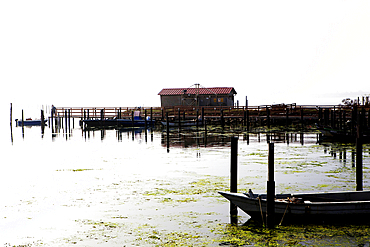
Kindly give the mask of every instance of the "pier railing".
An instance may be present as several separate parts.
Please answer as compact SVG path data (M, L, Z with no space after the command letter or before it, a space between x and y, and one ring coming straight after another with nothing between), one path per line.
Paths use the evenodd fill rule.
M287 122L297 120L301 122L305 121L320 122L323 124L329 124L337 119L344 121L352 119L354 107L358 111L363 111L364 120L369 119L370 113L370 105L347 106L343 105L319 105L321 106L311 105L282 104L280 105L240 106L241 107L211 106L203 106L199 107L193 106L154 107L143 107L139 108L135 107L58 107L55 111L54 117L64 117L85 119L118 118L131 118L134 111L140 111L142 116L150 116L155 120L164 120L167 113L170 119L187 118L195 118L201 116L207 119L219 119L221 118L230 119L258 121L283 121Z

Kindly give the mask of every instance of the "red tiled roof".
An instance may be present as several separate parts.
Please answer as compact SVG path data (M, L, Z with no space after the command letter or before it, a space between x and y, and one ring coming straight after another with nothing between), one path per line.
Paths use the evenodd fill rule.
M231 87L213 87L211 88L166 88L161 90L158 94L159 95L179 95L184 94L185 89L186 90L185 94L196 94L205 95L220 94L225 95L232 94L236 94L235 88Z

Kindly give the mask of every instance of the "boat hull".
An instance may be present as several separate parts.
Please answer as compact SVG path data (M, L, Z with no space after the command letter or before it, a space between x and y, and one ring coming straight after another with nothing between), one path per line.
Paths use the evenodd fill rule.
M84 123L86 128L119 128L140 127L145 127L145 122L148 127L149 127L154 125L154 121L148 120L146 121L141 119L132 121L131 119L105 119L101 120L89 119L87 120L82 120L82 123Z
M173 121L175 122L168 122L169 127L186 127L199 126L203 126L202 121L182 121L181 120L180 125L178 121ZM167 126L167 122L165 121L163 121L161 122L163 126Z
M300 194L290 195L290 198L303 198L299 204L282 198L275 200L274 205L275 210L274 219L277 223L281 222L298 223L308 222L317 223L359 223L368 224L370 217L370 191L364 191L362 192L325 193ZM262 221L266 214L267 201L264 197L258 198L259 197L253 198L241 193L236 193L220 192L220 194L236 205L254 220L258 221Z
M41 120L26 120L24 121L23 122L23 126L41 126ZM16 120L16 125L18 126L22 126L22 120ZM44 120L45 125L47 122L47 120Z

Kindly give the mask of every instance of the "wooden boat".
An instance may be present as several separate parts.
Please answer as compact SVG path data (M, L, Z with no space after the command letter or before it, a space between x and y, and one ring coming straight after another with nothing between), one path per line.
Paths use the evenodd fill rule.
M197 120L187 120L185 121L180 121L180 126L183 127L188 127L197 126L202 126L203 124L201 120L195 121ZM169 125L169 127L179 127L179 122L177 121L171 121L168 123ZM166 121L163 121L161 122L163 126L167 126L167 123Z
M299 194L276 194L274 204L275 212L274 219L277 223L281 222L300 223L310 222L315 223L353 223L368 224L370 217L370 191L354 191L350 192L313 193ZM265 194L260 195L254 194L250 189L249 193L238 193L218 192L246 213L254 220L259 221L263 221L262 217L265 217L267 203Z
M141 119L135 118L134 120L130 119L90 119L82 120L82 123L84 123L86 128L119 128L140 127L145 127L145 123L146 123L148 127L152 126L154 125L154 121L150 119L144 120L146 119Z
M23 126L41 126L41 120L32 120L31 118L27 118L27 119L23 121ZM15 118L16 124L16 126L22 126L22 120L16 119ZM47 121L48 120L44 120L45 125Z

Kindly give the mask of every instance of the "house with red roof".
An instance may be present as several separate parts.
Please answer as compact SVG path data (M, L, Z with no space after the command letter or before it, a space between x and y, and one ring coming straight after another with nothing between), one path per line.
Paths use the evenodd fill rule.
M159 93L162 107L183 106L234 106L234 97L237 93L233 87L210 87L208 88L202 87L198 84L196 84L191 87L187 88L166 88L162 89Z

